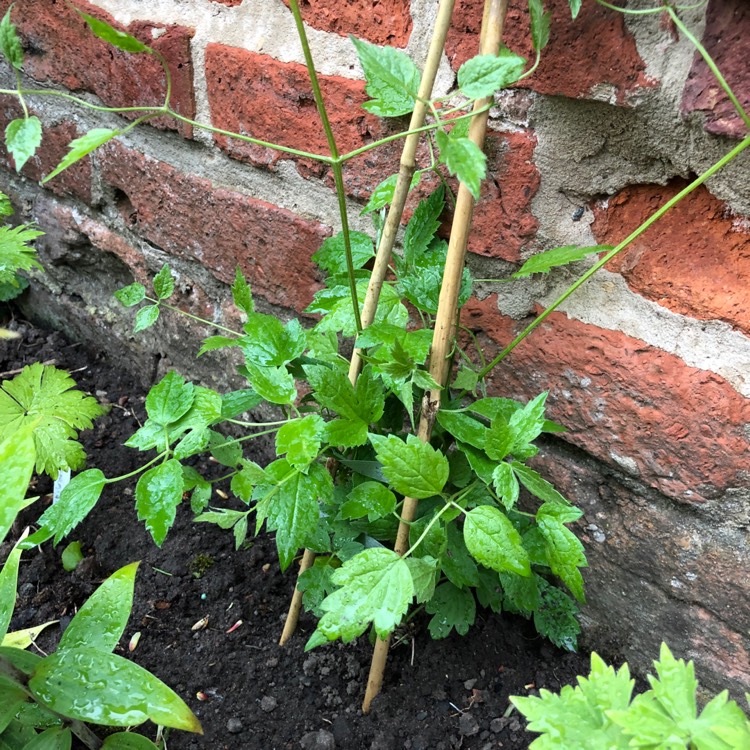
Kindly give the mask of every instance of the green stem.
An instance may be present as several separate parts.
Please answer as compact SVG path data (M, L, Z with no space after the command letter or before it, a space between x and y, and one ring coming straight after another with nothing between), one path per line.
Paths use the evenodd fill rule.
M448 501L433 518L432 518L414 544L403 554L402 559L405 559L411 555L424 539L427 535L432 527L447 510L452 507L456 507L463 511L457 504L452 501Z
M22 82L21 75L20 71L14 67L15 76L17 84L17 88L14 93L16 94L24 113L24 119L29 119L29 112L25 101L23 96L21 86Z
M750 117L746 112L718 68L716 64L701 43L688 29L671 7L667 7L667 10L674 23L683 34L696 48L730 100L738 114L748 128L750 129Z
M139 474L165 456L167 452L162 452L149 461L145 464L131 472L117 477L109 478L105 478L104 483L107 484L111 484L128 479Z
M147 296L143 298L148 301L175 312L179 313L184 316L206 325L225 332L237 337L241 337L243 334L221 325L184 311L177 307L165 303L160 300L154 299Z
M283 420L260 423L254 422L247 422L239 420L232 419L228 419L224 421L244 427L268 427L277 425L282 426L288 422L288 419Z
M655 223L669 210L744 151L750 144L749 136L666 203L624 240L589 269L546 309L488 364L478 372L478 376L480 380L486 377L489 372L496 366L522 341L583 284L600 269Z
M116 114L134 112L152 112L158 115L171 115L171 112L162 107L137 106L127 107L111 107L93 104L79 97L52 89L0 89L0 94L20 96L40 95L58 97L75 103L95 111L107 112Z
M165 85L166 89L163 109L168 110L170 107L170 103L172 91L172 78L170 69L164 56L159 51L151 49L151 52L159 62L164 72L165 78Z

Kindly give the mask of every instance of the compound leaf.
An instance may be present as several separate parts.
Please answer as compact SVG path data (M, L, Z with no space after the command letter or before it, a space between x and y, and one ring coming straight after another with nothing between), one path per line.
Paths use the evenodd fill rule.
M313 254L312 259L322 269L333 275L338 275L347 273L345 242L343 231L326 239L318 250ZM373 241L367 234L353 230L350 234L350 244L354 269L361 269L374 255Z
M37 260L36 250L27 244L44 233L23 224L13 228L5 226L0 227L0 284L8 284L18 288L17 271L26 271L43 268Z

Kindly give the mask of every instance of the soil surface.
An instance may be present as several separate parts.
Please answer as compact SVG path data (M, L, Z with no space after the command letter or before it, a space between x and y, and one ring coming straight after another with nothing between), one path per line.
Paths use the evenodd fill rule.
M389 658L385 683L368 716L360 710L372 650L366 638L349 645L330 645L305 654L302 648L315 626L312 616L303 615L298 633L286 647L276 645L294 582L293 572L281 575L272 538L262 535L235 553L232 534L209 524L194 524L187 503L179 509L176 523L161 550L155 546L136 517L132 482L108 486L94 511L67 539L81 541L85 557L73 573L64 572L60 559L64 543L55 548L48 544L26 557L20 573L16 613L11 630L60 619L38 639L40 649L50 650L76 610L104 578L123 565L140 559L132 616L118 651L157 675L182 696L202 722L204 737L174 731L168 738L168 750L360 750L526 749L536 735L525 732L523 719L509 709L508 696L545 688L555 691L588 669L588 657L559 651L536 635L532 626L522 619L480 611L470 635L433 642L419 616L398 638ZM122 445L144 419L144 392L126 372L111 368L103 357L65 339L60 333L41 331L25 323L12 322L21 338L0 343L0 380L36 360L70 370L81 388L113 408L82 436L91 467L100 467L108 477L126 474L144 462L139 453ZM44 496L27 512L30 523L50 501L48 480L40 480L33 492ZM126 646L135 631L142 635L132 655ZM154 739L154 727L147 723L141 730ZM205 629L193 629L202 618L208 618Z

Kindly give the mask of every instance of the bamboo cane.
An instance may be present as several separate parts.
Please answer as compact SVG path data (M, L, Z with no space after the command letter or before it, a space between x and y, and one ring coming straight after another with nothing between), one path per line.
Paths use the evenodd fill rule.
M449 374L448 367L455 335L459 293L465 260L467 242L474 206L474 198L463 184L459 188L433 335L430 363L430 373L437 383L446 383ZM480 36L480 54L498 54L509 0L486 0ZM372 702L381 690L390 638L382 639L378 638L374 650L363 707L363 713L369 712ZM425 393L417 436L424 442L429 442L440 401L440 390L434 389ZM394 551L403 556L408 548L409 527L415 516L417 499L405 498ZM479 147L483 147L488 121L488 110L472 116L468 137ZM482 109L488 104L488 100L478 100L475 104L475 111Z
M372 324L376 313L380 294L388 268L410 186L416 167L416 152L422 133L414 133L406 137L400 161L400 167L393 198L383 228L361 314L362 329ZM440 64L454 6L456 0L441 0L415 105L408 130L416 130L423 125L437 72ZM302 592L295 586L279 644L284 645L291 637L296 629L302 604ZM362 364L361 350L355 348L352 354L348 376L353 385L356 381ZM300 566L298 577L312 566L316 553L305 550Z

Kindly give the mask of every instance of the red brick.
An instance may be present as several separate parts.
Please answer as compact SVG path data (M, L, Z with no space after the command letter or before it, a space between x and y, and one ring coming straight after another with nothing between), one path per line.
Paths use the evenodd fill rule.
M14 5L12 20L17 24L26 52L24 71L36 80L61 85L73 91L87 91L95 94L108 106L161 106L166 92L164 73L158 61L152 55L124 53L94 36L83 19L63 0L25 0ZM193 30L180 26L159 26L143 21L135 22L128 27L117 24L109 14L83 0L76 0L77 7L121 30L128 32L165 56L173 79L172 107L179 113L192 118L195 112L190 46ZM190 127L165 118L150 121L158 127L176 129L188 138L193 133ZM0 0L0 10L4 11L11 4L6 0ZM151 32L164 31L155 39Z
M726 321L739 330L750 333L750 227L747 221L732 216L724 203L714 197L702 186L684 199L627 249L610 263L609 268L622 274L633 290L676 312L702 319L718 319ZM656 210L686 185L683 181L677 181L665 187L650 185L629 187L608 200L606 209L596 208L593 229L598 242L616 244L628 235Z
M206 49L206 70L207 86L213 124L223 129L244 134L292 148L318 154L329 154L328 144L318 116L307 72L302 64L279 62L269 56L219 44L209 44ZM361 109L361 105L367 98L364 92L364 83L334 76L320 76L321 88L340 153L345 153L377 140L390 132L380 120ZM271 166L281 158L290 158L272 150L217 135L217 143L231 155L259 166Z
M553 12L550 42L543 52L540 65L534 75L523 81L522 86L544 94L583 98L591 97L593 88L603 84L614 88L618 104L626 103L629 94L652 83L645 75L645 65L637 51L634 39L626 29L622 15L591 2L584 3L578 18L572 21L568 0L551 0L544 5ZM458 0L454 14L453 26L447 41L446 51L453 67L457 70L463 62L477 54L483 4L483 0ZM505 28L504 43L515 52L531 60L535 58L530 43L527 0L511 0Z
M53 126L43 126L42 143L34 156L28 160L20 173L26 177L37 182L54 169L68 151L68 143L82 134L72 122L65 121ZM91 159L87 157L70 167L48 183L46 187L58 195L71 195L91 204ZM24 115L15 97L5 96L0 99L0 129L3 133L9 122ZM3 142L0 146L0 163L10 171L15 172L15 163L6 150ZM31 114L35 114L32 107Z
M102 149L101 164L103 180L118 191L120 211L132 230L169 253L179 257L197 260L222 281L228 283L233 280L236 266L240 266L253 285L255 292L273 304L301 311L309 303L320 284L316 270L310 258L331 230L316 222L305 220L285 209L214 185L210 180L181 172L169 165L118 144L112 144Z
M727 0L709 3L706 14L706 26L702 42L709 54L717 64L727 82L746 110L750 109L750 70L747 61L750 56L750 7L745 0ZM682 107L683 116L700 111L705 117L705 128L708 132L737 138L744 137L748 130L702 57L697 52L683 92Z
M300 0L299 5L303 19L309 25L314 28L346 36L350 34L377 44L398 47L406 47L412 28L409 0L356 0L344 3L339 0ZM282 1L289 7L289 0Z
M635 461L641 479L679 502L700 502L728 487L749 487L747 454L749 445L746 427L750 422L750 400L741 397L721 376L686 365L681 359L616 331L608 331L567 318L564 314L554 313L490 375L495 394L525 399L549 389L549 416L570 428L563 438L610 464L618 464L614 456ZM464 323L489 337L487 356L492 356L491 348L507 345L522 325L498 314L494 295L481 302L472 299L464 309Z

